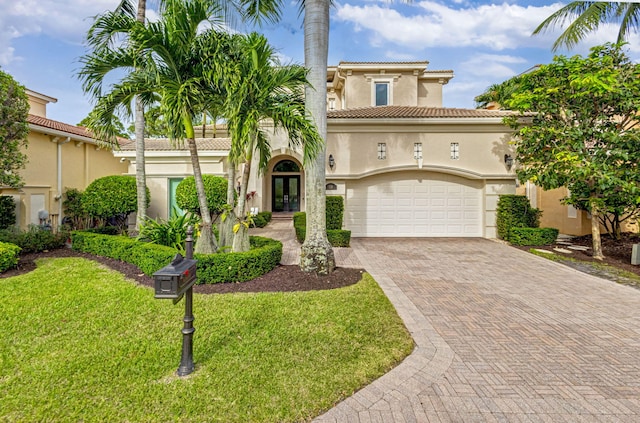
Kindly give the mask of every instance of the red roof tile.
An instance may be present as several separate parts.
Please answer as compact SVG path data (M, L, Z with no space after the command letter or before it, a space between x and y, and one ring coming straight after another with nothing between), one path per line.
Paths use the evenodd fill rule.
M354 119L371 119L394 118L406 119L417 118L449 118L453 119L460 118L501 118L512 114L514 112L505 111L478 109L442 108L431 107L397 106L380 106L376 107L368 107L331 111L326 114L329 119L349 118Z
M64 132L74 135L90 138L94 136L84 127L72 125L46 118L30 114L28 116L27 122L31 124L46 128Z
M145 139L145 151L187 151L188 149L185 143L172 143L169 139L163 138L165 139ZM231 141L229 138L196 138L196 144L199 151L208 151L217 150L226 151L230 149ZM120 150L127 151L135 150L135 141L129 140L120 144Z

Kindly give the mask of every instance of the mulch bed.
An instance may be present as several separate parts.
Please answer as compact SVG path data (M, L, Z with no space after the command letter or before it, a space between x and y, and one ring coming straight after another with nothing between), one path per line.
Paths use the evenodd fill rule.
M301 271L298 266L280 265L272 271L260 277L250 281L239 283L225 283L198 285L194 286L194 292L205 294L243 292L281 292L304 291L333 289L351 285L357 283L362 277L364 270L338 267L330 276L318 276L314 274ZM137 266L117 260L74 251L68 248L62 248L40 253L26 254L21 256L18 267L0 274L0 278L6 278L26 273L36 268L35 260L40 258L81 257L93 260L121 273L126 277L133 280L142 285L154 287L153 278L143 274Z

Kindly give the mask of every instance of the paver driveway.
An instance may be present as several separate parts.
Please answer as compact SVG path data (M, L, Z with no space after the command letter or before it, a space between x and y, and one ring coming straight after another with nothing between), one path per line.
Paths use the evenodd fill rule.
M418 348L399 366L315 420L319 422L420 422L549 421L553 422L606 421L640 422L640 291L596 278L496 242L482 239L357 239L352 242L353 250L346 253L354 265L353 255L378 281L398 310L415 339Z
M373 275L395 306L413 336L417 346L414 352L399 366L315 420L319 422L602 422L640 422L640 290L615 284L493 241L482 239L361 239L352 240L352 249L334 248L338 266L363 267ZM295 264L300 256L290 220L271 223L257 234L284 240L283 264Z

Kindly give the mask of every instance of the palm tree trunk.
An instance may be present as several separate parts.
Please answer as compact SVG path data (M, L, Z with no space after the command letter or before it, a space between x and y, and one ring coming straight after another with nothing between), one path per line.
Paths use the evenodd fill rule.
M225 220L220 223L219 228L219 247L231 247L233 242L234 235L233 234L233 227L237 219L234 211L235 199L235 164L229 161L228 175L227 204L230 206L226 216Z
M244 164L241 187L238 200L238 221L240 224L238 229L234 236L232 252L238 252L249 251L250 247L249 240L248 229L242 222L245 218L246 197L247 195L252 156L250 154Z
M328 241L326 233L326 194L325 190L326 180L325 168L326 146L326 78L328 51L329 17L330 0L306 0L304 6L304 25L305 65L309 70L309 81L311 86L307 87L305 93L306 108L311 115L325 144L314 163L305 164L305 186L307 221L306 238L301 248L301 257L300 266L303 271L324 275L330 274L335 269L335 259L332 247Z
M145 125L144 108L141 98L136 95L135 104L135 138L136 160L136 178L137 200L137 208L135 228L136 233L138 233L146 217L147 202L146 191L145 149L144 140ZM138 0L137 21L144 23L146 10L146 0Z
M186 140L189 149L193 170L197 194L200 208L201 220L200 234L195 245L195 253L210 254L217 252L217 246L215 237L212 230L212 224L211 215L208 207L204 185L195 140L193 137L193 129L191 129L191 136Z
M600 211L595 199L591 198L590 202L591 216L592 236L593 259L603 260L604 258L601 242L600 227Z

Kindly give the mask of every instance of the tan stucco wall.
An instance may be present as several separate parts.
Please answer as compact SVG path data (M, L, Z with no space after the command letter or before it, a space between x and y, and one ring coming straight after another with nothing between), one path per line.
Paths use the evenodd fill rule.
M17 209L19 213L18 220L19 226L25 230L29 224L35 224L39 223L35 217L38 212L33 208L42 205L49 213L54 226L60 222L63 215L60 214L63 194L67 188L85 189L89 183L97 178L109 175L116 175L124 173L127 167L114 158L110 150L98 149L92 144L72 140L60 145L61 159L61 185L58 187L58 142L52 142L52 137L31 130L28 137L28 147L22 151L28 155L28 161L25 167L20 173L24 179L25 185L20 191L4 189L2 193L14 195L19 204ZM65 142L66 138L59 138L58 141Z
M417 106L426 107L442 107L443 101L443 84L436 81L430 80L420 80L418 84L418 101Z
M344 92L345 94L345 106L349 109L374 106L375 102L373 95L373 87L376 82L388 82L390 85L390 100L389 105L418 106L418 81L417 76L410 72L399 72L392 70L384 73L368 71L354 71L346 77Z

